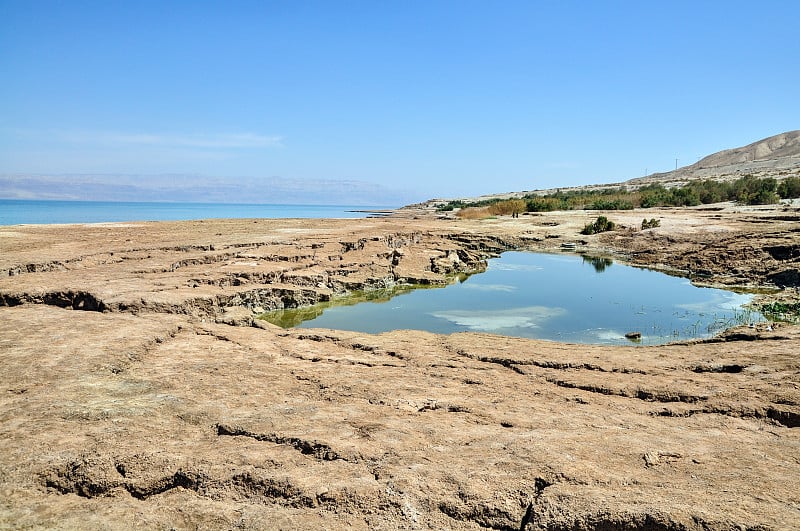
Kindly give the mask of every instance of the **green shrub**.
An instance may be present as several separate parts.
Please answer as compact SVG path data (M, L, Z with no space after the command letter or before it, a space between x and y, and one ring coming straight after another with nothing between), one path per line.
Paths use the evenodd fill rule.
M674 206L696 206L701 204L700 195L696 189L690 187L676 188L672 192L673 199L671 204Z
M653 184L642 187L639 191L641 197L640 202L640 206L644 208L648 208L660 206L664 206L672 204L672 192L659 184Z
M727 201L733 199L732 192L732 185L728 182L723 182L712 180L703 180L701 181L693 181L689 183L684 187L692 190L699 200L700 204L707 204Z
M796 198L800 197L800 177L789 177L785 179L778 185L777 192L781 198L786 199Z
M464 201L459 200L455 200L439 206L436 210L442 212L452 211L456 208L462 208L466 205Z
M541 197L537 196L528 198L526 204L526 208L528 212L547 212L559 210L569 210L570 206L567 201L562 198L560 198L549 196Z
M599 199L590 204L586 208L589 210L630 210L634 208L633 204L630 200L618 198L614 199Z
M657 183L643 186L636 191L630 192L623 187L602 189L557 191L543 196L531 193L523 196L524 210L531 212L546 212L558 210L584 209L597 210L627 210L639 207L645 208L665 206L691 206L728 201L737 201L742 204L770 204L778 202L780 198L789 198L800 197L800 177L788 177L779 184L772 178L757 178L751 175L746 175L733 183L710 180L693 181L681 187L669 188ZM453 201L439 207L439 211L448 211L456 208L481 207L491 207L499 215L507 214L518 215L521 202L513 207L505 203L519 200L505 200L496 198L471 202Z
M780 201L780 197L778 195L775 191L764 190L760 190L754 195L749 197L747 204L752 205L766 205L778 203Z
M778 202L780 198L777 193L777 181L773 178L769 178L759 179L751 175L745 175L733 183L733 190L737 203L748 205L773 204Z
M763 304L758 307L759 311L769 318L774 320L796 322L800 322L800 302L785 302L778 301L770 303Z
M614 230L615 226L614 222L610 221L604 216L599 216L595 222L587 224L580 232L582 234L588 235L600 233Z
M652 218L648 221L647 219L643 219L641 226L642 230L659 227L660 225L660 220L659 220L655 218Z

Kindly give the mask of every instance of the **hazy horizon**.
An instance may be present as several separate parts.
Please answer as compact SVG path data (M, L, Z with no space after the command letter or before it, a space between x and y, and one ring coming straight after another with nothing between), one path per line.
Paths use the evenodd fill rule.
M337 180L295 180L275 178L260 179L244 178L227 179L207 176L179 174L149 175L117 174L81 174L49 175L17 174L13 175L0 175L0 199L90 201L230 203L241 204L292 204L398 206L414 202L414 196L407 191L392 189L368 182Z

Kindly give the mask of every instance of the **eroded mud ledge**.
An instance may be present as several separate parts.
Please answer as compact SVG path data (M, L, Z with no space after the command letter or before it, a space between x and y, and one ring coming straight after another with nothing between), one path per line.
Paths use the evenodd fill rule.
M437 219L434 213L408 211L384 220L249 220L36 227L0 227L0 479L0 527L208 528L515 529L789 529L800 519L800 374L798 326L736 331L720 341L641 348L579 346L477 334L436 335L402 330L377 336L329 330L283 330L252 320L256 311L313 303L356 289L380 288L403 282L438 283L454 273L481 270L485 259L507 249L556 250L568 240L587 252L610 254L635 264L681 270L717 284L784 287L778 297L796 300L800 259L797 212L775 209L647 210L662 221L659 229L580 236L577 230L598 213L571 212L472 222ZM619 224L636 227L643 213L608 213Z
M128 237L137 232L155 232L184 229L186 238L206 238L215 244L129 246L135 239L126 237L124 244L59 260L49 260L43 256L32 256L29 264L10 263L0 273L0 305L43 304L78 310L137 313L147 312L182 314L228 321L228 315L245 316L271 310L302 307L344 296L352 292L384 289L407 285L445 285L455 274L471 274L485 269L487 259L516 246L515 239L432 230L415 230L413 224L398 224L334 221L318 221L318 230L292 226L309 226L308 222L270 222L250 221L255 227L249 241L227 241L228 230L250 229L241 222L207 222L166 227L156 224L123 229ZM56 228L66 236L93 228ZM204 231L215 226L221 232L210 238ZM36 277L35 289L25 288L32 275Z

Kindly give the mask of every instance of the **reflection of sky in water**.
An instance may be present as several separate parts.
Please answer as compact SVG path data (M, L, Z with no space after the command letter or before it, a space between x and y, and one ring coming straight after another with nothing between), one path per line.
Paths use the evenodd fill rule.
M614 330L599 329L595 330L591 330L587 331L588 334L594 336L600 342L616 342L624 338L624 332Z
M545 269L541 266L529 264L513 263L505 263L490 261L487 271L540 271Z
M760 314L740 309L751 297L721 290L695 287L685 279L615 263L613 267L597 270L580 256L568 254L543 254L508 252L498 259L491 260L487 271L445 288L410 291L386 303L368 303L328 308L318 318L302 323L301 327L324 327L373 333L401 329L414 329L442 333L470 330L491 332L517 336L583 343L631 344L624 336L627 332L641 332L641 344L651 344L698 337L707 337L729 326L764 319Z
M464 283L464 289L468 289L482 291L498 291L509 292L517 290L517 287L509 285L497 284L488 284L468 283Z
M432 312L433 316L473 330L496 331L512 328L539 328L543 322L551 318L567 314L565 309L537 306L503 310L484 311L474 310L454 310L447 312Z
M713 313L719 311L738 309L749 302L752 297L748 295L714 290L709 300L692 303L680 303L675 305L676 307L690 312L703 313Z

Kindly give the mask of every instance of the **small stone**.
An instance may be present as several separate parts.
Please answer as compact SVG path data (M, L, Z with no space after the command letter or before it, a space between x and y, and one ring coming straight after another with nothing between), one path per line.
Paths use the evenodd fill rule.
M658 465L660 461L658 453L648 452L643 455L644 462L646 467L650 467Z

